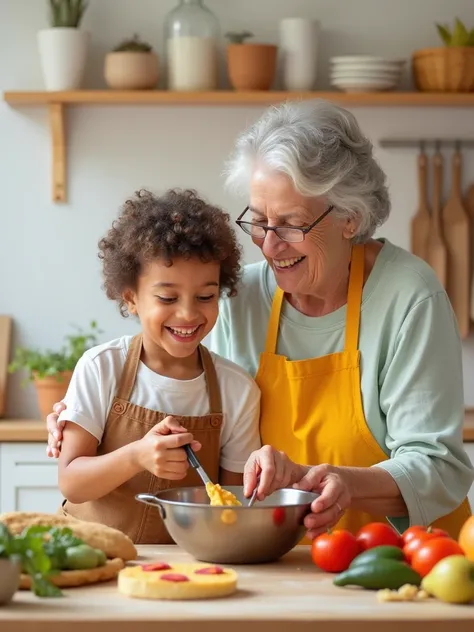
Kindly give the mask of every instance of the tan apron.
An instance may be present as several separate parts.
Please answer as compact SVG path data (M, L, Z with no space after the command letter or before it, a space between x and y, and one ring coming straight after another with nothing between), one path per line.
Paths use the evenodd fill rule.
M131 538L135 544L168 544L173 543L157 509L137 501L134 496L139 493L148 493L153 494L169 488L202 485L202 481L191 467L184 480L178 481L158 478L147 471L142 472L102 498L75 505L65 499L60 511L65 515L69 515L82 520L98 522L120 530ZM140 407L130 402L130 398L135 382L142 349L142 335L138 334L131 341L117 394L114 398L107 420L101 443L98 448L97 455L110 453L130 443L141 439L152 428L169 414ZM176 416L180 423L192 433L194 438L203 445L197 456L212 481L219 481L220 443L220 436L223 419L220 392L214 365L210 353L204 346L200 345L199 351L208 389L210 413L203 416Z

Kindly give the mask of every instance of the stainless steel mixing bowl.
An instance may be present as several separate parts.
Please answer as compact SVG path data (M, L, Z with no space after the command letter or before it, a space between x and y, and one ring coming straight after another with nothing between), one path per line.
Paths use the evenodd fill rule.
M258 501L251 507L245 507L249 500L244 497L242 487L226 486L244 505L233 507L211 506L204 487L190 487L165 490L154 495L142 493L136 496L137 500L155 506L160 513L171 537L180 547L200 561L224 564L241 564L264 563L275 561L293 548L305 534L303 519L309 511L312 501L317 498L318 494L292 489L283 489L275 492L262 501Z

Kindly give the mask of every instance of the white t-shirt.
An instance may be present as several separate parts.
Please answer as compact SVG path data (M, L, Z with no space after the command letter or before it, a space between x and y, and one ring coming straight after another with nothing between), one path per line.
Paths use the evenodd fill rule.
M64 400L67 409L61 413L60 419L76 423L95 437L100 444L110 408L118 388L132 336L124 336L88 350L78 362ZM251 376L236 364L222 357L212 353L222 400L223 418L220 441L220 466L229 471L241 473L251 452L261 446L259 427L260 401L260 390ZM131 403L146 408L176 415L199 416L209 414L209 397L204 373L191 380L177 380L157 374L140 361L134 386L130 399Z

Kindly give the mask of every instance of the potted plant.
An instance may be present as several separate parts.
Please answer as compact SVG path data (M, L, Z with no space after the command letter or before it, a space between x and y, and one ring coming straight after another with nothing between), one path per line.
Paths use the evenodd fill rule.
M253 33L246 31L239 32L229 32L225 35L230 41L227 50L227 67L229 80L233 88L237 90L269 90L274 80L277 58L277 45L258 43L245 43L246 39L253 37Z
M36 389L39 409L43 419L51 412L53 404L59 401L64 397L70 382L74 368L77 362L87 349L97 344L97 336L100 332L95 321L90 323L90 332L79 330L77 334L66 336L66 344L58 351L47 350L43 351L33 348L17 347L13 361L9 366L10 373L22 370L28 371L26 381L32 381Z
M73 90L81 87L86 60L89 40L89 33L79 28L87 7L87 2L83 0L48 0L50 11L50 27L38 32L38 44L43 75L46 90L50 91Z
M474 90L474 28L468 31L462 22L456 17L452 33L447 26L436 24L437 30L444 44L442 47L418 50L412 54L412 65L415 84L418 90L430 92L470 92Z
M0 522L0 605L10 602L14 594L18 590L20 583L20 577L22 572L30 576L32 589L35 595L42 597L56 597L62 595L62 591L50 582L48 577L53 574L52 563L44 544L44 534L42 529L37 527L31 527L24 530L21 534L13 535L4 523Z
M159 77L159 59L149 43L141 41L136 34L133 38L123 41L111 52L106 55L104 71L105 79L108 87L114 89L129 90L152 89L156 87Z

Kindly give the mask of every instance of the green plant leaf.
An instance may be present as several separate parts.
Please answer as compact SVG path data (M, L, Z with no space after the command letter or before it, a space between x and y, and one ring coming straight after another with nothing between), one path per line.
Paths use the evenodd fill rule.
M467 46L472 47L474 47L474 27L470 32L467 44Z
M437 29L440 36L445 44L445 45L450 46L451 44L451 34L448 28L442 25L438 24L436 24Z
M463 23L457 18L455 20L455 25L453 31L452 42L452 46L457 46L462 47L466 46L469 39L469 33Z

